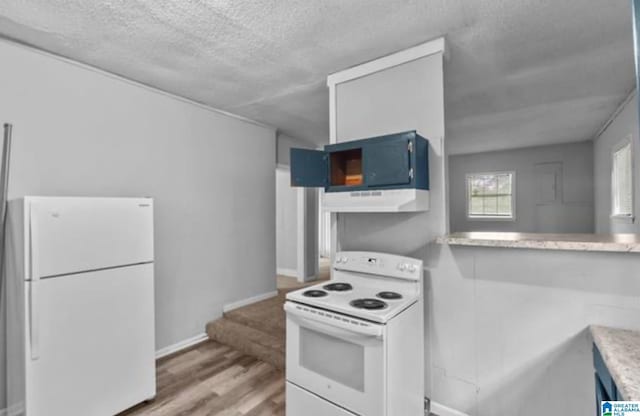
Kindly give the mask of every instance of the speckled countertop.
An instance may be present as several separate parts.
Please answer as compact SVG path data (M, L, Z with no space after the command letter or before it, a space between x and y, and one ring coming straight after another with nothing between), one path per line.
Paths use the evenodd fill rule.
M640 401L640 331L627 330L598 326L591 326L590 328L594 341L597 346L608 369L618 389L626 401Z
M640 253L640 234L556 234L534 233L494 232L460 232L437 238L438 243L451 245L508 248L516 248L554 250L593 251L618 252Z

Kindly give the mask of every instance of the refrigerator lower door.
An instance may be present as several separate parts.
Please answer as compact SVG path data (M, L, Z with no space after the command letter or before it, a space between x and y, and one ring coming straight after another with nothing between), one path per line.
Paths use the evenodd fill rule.
M37 285L37 296L29 298L27 325L26 378L26 416L111 416L155 396L155 357L153 263L43 279L36 282L27 282L28 293L31 285Z

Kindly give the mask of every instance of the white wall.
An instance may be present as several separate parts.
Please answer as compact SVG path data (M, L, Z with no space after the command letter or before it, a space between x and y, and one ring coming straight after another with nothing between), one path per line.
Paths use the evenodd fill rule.
M290 173L289 169L282 167L276 168L276 233L277 273L289 276L297 276L297 254L298 220L297 216L298 200L298 189L290 186Z
M401 214L339 214L343 220L338 234L341 250L354 249L395 252L421 257L425 256L427 243L445 232L446 214L444 199L444 166L443 149L444 131L443 64L442 53L422 58L360 78L337 85L337 142L411 130L415 130L429 140L430 190L431 206L429 212Z
M637 98L634 93L611 123L594 142L595 191L596 233L640 233L640 228L640 170L640 141L637 102ZM612 152L613 148L631 134L634 153L635 172L633 177L635 194L634 203L634 214L636 218L635 223L631 223L617 219L611 219L611 184Z
M640 255L501 249L450 248L432 243L435 237L446 233L448 220L445 208L445 162L440 141L444 136L444 112L441 55L435 55L339 85L336 92L338 141L411 129L416 129L430 139L431 210L426 213L380 214L339 214L336 229L340 248L346 250L372 250L424 258L427 269L425 277L426 301L425 319L426 333L425 369L426 393L433 401L475 416L536 416L552 410L567 416L595 415L595 400L587 325L600 324L640 328L640 279L637 275L640 265Z
M0 41L0 119L15 124L9 193L11 199L25 195L148 196L155 198L155 238L156 256L155 283L157 348L161 348L204 332L206 322L221 316L223 304L275 290L275 132L271 129L237 119L129 82L4 41Z
M594 232L593 144L590 140L584 142L461 155L449 156L449 190L451 231L493 231L559 233L590 233ZM515 221L470 220L467 216L467 194L466 175L470 173L493 172L496 171L515 171ZM537 205L535 164L562 162L562 183L559 187L563 196L555 204Z
M469 248L433 245L427 266L431 269L430 309L427 313L432 330L433 372L433 397L436 401L474 416L537 416L552 413L569 416L595 416L595 397L589 325L593 324L640 329L640 255L634 254L483 248Z
M444 124L443 67L443 53L437 53L360 78L336 85L337 110L336 115L338 141L367 137L410 130L416 130L430 141L430 168L431 206L429 212L407 213L339 214L337 229L338 249L377 251L411 256L426 259L428 243L446 232L447 214L445 207L444 187L445 161L443 156ZM431 388L430 349L425 350L425 374L426 394L430 395ZM431 342L426 338L425 346Z

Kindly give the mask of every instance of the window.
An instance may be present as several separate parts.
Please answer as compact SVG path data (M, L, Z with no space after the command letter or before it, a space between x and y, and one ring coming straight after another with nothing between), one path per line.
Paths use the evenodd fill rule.
M630 138L627 138L619 145L614 150L612 156L612 216L617 217L632 217L633 213L633 171L632 146Z
M493 173L479 173L467 175L467 212L468 218L473 219L513 220L515 208L515 194L514 190L515 172L495 172Z

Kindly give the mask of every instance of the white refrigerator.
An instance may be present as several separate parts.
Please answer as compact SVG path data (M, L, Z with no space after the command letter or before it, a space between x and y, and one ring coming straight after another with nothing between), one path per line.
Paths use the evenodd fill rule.
M43 416L102 416L113 415L155 396L153 201L147 198L26 197L9 202L6 249L8 368L7 395L10 415Z

